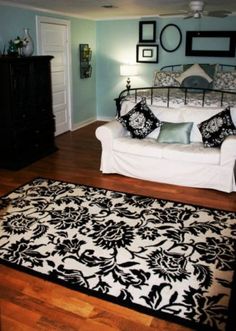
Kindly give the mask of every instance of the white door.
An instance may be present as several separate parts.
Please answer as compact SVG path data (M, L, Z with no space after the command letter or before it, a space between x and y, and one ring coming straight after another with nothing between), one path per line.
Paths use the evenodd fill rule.
M56 130L55 134L58 135L63 133L71 129L71 118L70 95L70 66L69 39L70 27L68 21L55 19L47 17L37 17L37 37L38 53L41 55L51 55L54 57L51 63L52 84L53 104L53 111L55 116Z

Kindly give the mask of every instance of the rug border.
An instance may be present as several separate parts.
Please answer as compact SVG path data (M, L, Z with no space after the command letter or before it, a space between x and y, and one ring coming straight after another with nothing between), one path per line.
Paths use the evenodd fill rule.
M4 265L8 267L12 268L18 271L25 272L28 274L56 284L81 293L101 299L127 308L132 309L145 314L158 318L162 319L168 322L172 322L191 328L195 330L204 331L215 331L212 327L201 325L192 321L183 318L159 311L155 311L150 308L137 304L131 302L121 301L116 297L106 294L95 291L87 288L76 285L70 284L63 280L58 279L54 276L43 274L37 271L35 271L26 267L17 265L7 261L0 258L0 262ZM64 180L57 179L44 177L39 176L32 179L14 189L0 197L0 199L4 198L18 189L22 188L27 185L38 179L43 180L50 180L59 182L67 184L70 184L95 188L107 191L117 192L131 195L136 196L149 197L158 200L196 207L201 208L205 208L209 210L216 210L235 213L234 211L229 211L216 208L202 206L189 203L180 202L167 199L163 199L145 195L143 194L137 194L99 187L91 185L76 183ZM230 298L228 312L229 312L227 321L225 331L231 331L235 330L234 328L236 317L235 319L235 314L234 305L236 302L236 260L235 262L234 272L233 279L233 285Z
M0 195L0 199L1 199L12 193L16 190L21 188L28 184L29 184L35 180L41 179L42 180L51 180L69 184L85 186L99 189L109 191L127 194L135 196L138 196L152 198L158 200L180 204L194 207L203 208L211 210L222 211L236 214L236 211L228 210L212 207L202 206L198 204L181 202L169 199L165 199L156 197L149 195L133 193L126 192L119 190L112 189L90 185L86 184L76 183L69 181L58 179L45 177L37 176L39 177L35 177L32 179L12 190L11 190L3 195Z
M127 308L132 309L144 314L149 315L153 317L162 319L168 322L172 322L187 327L194 329L192 330L207 331L217 331L211 327L203 325L199 325L199 324L183 318L166 313L162 312L155 311L150 308L145 307L134 303L129 303L125 301L121 301L116 297L106 294L102 293L86 288L79 285L74 285L70 284L63 280L55 278L54 276L43 274L37 271L35 271L26 267L13 264L0 258L0 262L7 267L14 269L21 272L25 272L28 274L53 283L67 288L76 292L80 292L89 296L95 297Z

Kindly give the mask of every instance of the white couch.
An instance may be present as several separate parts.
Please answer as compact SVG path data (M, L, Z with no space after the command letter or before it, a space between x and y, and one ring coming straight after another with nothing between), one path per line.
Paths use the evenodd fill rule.
M133 139L128 132L117 120L113 120L97 128L96 132L96 136L101 142L102 147L101 164L100 170L105 174L110 173L116 173L131 177L153 181L192 187L209 188L227 192L236 191L236 135L229 136L225 139L220 148L212 148L204 147L202 141L200 132L198 129L197 124L211 117L223 109L215 108L195 108L188 106L181 108L163 108L155 106L149 106L153 112L161 121L174 122L194 122L190 138L190 144L162 143L158 143L157 140L160 128L156 129L144 139ZM122 105L121 116L128 112L134 105L132 101L127 101ZM232 120L236 121L236 109L231 109Z

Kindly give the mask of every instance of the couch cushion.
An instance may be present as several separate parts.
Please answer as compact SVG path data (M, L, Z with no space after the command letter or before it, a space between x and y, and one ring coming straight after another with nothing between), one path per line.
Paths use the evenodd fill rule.
M161 107L155 106L151 106L150 108L153 112L156 117L162 122L173 122L178 123L183 121L182 113L181 109L171 108ZM157 129L156 129L147 136L150 138L152 138L157 139L158 135L159 137L160 127Z
M219 164L220 162L220 150L219 148L215 148L207 149L204 147L202 143L192 143L190 144L163 144L162 155L163 158L171 160L176 160L186 162L194 162L208 164ZM183 166L184 168L184 164L183 162Z
M113 145L113 150L115 151L137 155L152 157L162 158L162 148L163 148L162 144L158 144L155 139L147 138L141 140L139 139L133 139L129 137L122 137L114 140Z
M172 143L189 144L190 142L190 135L193 124L192 122L177 123L167 122L162 122L162 126L161 126L159 135L157 139L158 143Z
M130 110L127 114L122 116L118 119L123 126L128 130L133 138L137 138L142 139L144 138L150 133L154 130L161 125L161 123L156 117L147 105L144 97L140 102L135 105L133 109Z
M176 160L186 162L195 162L207 164L218 164L220 161L220 148L214 148L208 149L204 148L202 143L192 143L187 145L177 144L172 144L158 143L155 139L147 138L141 140L137 139L133 139L129 137L122 137L114 140L113 145L113 149L115 152L126 153L143 156L150 157L159 158L163 158L171 160ZM184 162L183 165L184 168Z
M230 135L236 135L236 128L231 117L230 108L228 107L223 111L222 111L208 119L197 125L202 135L202 139L205 147L216 147L220 146L226 137Z
M149 105L148 103L148 106L156 117L162 121L176 122L180 122L182 118L181 117L182 111L180 108L162 107L163 106ZM120 114L123 116L125 115L131 110L135 107L136 103L132 101L127 100L122 102Z
M192 129L190 137L190 141L193 142L202 142L202 136L199 130L198 125L198 124L207 119L218 113L220 111L224 109L222 108L208 108L196 107L186 106L182 108L182 117L184 122L192 122L194 123Z
M170 122L181 122L183 118L182 116L183 114L183 110L182 112L181 108L171 108L154 106L150 106L150 108L158 119L161 121Z

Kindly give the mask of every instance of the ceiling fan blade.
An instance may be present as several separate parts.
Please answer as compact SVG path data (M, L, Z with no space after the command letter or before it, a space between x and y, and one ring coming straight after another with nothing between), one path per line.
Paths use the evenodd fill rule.
M185 12L177 12L173 13L175 12L169 13L160 13L159 16L181 16L187 14L186 10Z
M222 18L226 17L230 14L232 14L232 12L225 10L222 10L218 11L211 11L207 12L207 15L205 16L216 17Z
M194 15L192 14L189 15L184 17L184 19L189 19L194 17Z
M214 10L216 11L211 11L207 12L207 16L218 17L225 17L229 15L230 14L232 14L232 12L227 10Z

